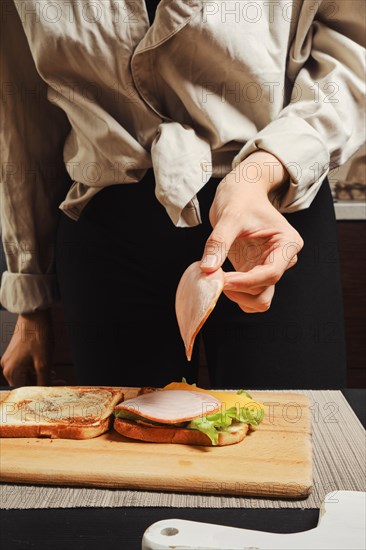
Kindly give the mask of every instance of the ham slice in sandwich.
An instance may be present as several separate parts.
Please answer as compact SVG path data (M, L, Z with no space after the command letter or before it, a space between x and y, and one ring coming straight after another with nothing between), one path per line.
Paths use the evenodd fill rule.
M254 429L262 421L264 414L264 406L255 401L244 391L236 393L205 390L184 382L171 384L160 390L154 390L119 404L115 409L115 416L114 427L117 432L129 438L158 443L175 443L197 445L214 445L221 446L237 443L244 439L249 429Z

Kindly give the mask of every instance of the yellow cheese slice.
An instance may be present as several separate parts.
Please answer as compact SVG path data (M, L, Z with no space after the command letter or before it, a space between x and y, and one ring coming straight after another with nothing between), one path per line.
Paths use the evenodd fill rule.
M240 408L244 407L253 408L258 408L265 409L264 405L244 395L241 395L227 391L219 391L207 390L188 384L184 382L172 382L163 388L163 390L183 390L201 392L208 394L217 398L224 404L226 409L233 407Z

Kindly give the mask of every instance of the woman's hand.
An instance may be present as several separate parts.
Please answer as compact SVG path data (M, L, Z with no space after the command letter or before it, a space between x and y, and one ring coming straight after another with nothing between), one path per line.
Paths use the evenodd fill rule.
M213 231L206 243L201 269L206 272L212 272L219 268L227 256L237 272L225 273L224 293L247 313L262 312L269 309L274 294L275 286L285 271L296 263L297 255L303 246L303 241L299 234L276 209L271 203L268 197L269 193L275 191L280 192L286 178L286 171L276 157L263 151L259 151L249 156L224 178L220 183L210 210L210 220L213 227Z
M3 370L3 374L10 386L37 385L50 385L51 379L52 358L54 347L54 343L51 310L49 309L27 314L19 315L15 327L14 332L6 350L0 360L0 365Z

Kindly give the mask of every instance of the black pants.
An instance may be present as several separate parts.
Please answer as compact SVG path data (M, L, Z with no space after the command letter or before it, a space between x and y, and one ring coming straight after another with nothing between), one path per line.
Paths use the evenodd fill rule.
M192 361L187 362L175 315L174 304L176 287L185 267L202 256L205 241L211 231L207 215L219 180L212 179L199 194L203 224L194 228L176 228L154 196L154 173L150 170L139 184L116 185L104 189L92 199L76 223L61 213L57 237L56 256L58 280L67 323L69 327L74 360L80 384L97 384L159 386L185 377L192 383L197 378L198 348L196 344ZM202 330L212 387L275 388L332 388L345 387L345 357L342 309L334 212L329 186L325 181L309 209L286 216L303 237L305 244L296 266L286 272L278 284L270 310L264 313L247 314L223 295ZM228 264L225 269L232 270Z

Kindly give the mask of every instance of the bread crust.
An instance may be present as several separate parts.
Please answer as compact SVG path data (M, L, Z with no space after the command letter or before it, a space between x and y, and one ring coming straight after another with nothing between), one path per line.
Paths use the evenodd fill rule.
M114 423L114 428L117 432L126 437L142 441L158 443L168 443L192 445L213 446L209 437L201 431L182 428L153 426L149 427L127 420L119 418L115 418ZM224 446L238 443L244 439L248 431L249 425L244 425L234 432L219 432L218 446Z
M38 420L26 420L19 423L12 422L12 413L2 414L0 425L0 437L38 438L42 437L72 439L87 439L96 437L104 433L111 427L113 418L112 414L115 407L123 398L123 390L115 387L100 387L66 386L64 387L36 387L20 388L11 391L7 397L1 404L5 412L7 404L13 407L27 401L27 391L29 395L30 401L35 399L33 391L35 391L38 399L42 405L42 397L45 401L52 401L53 396L62 394L63 389L69 392L84 394L92 392L97 395L99 390L110 394L109 401L101 400L101 413L97 415L66 417L53 419L46 416L40 416Z
M112 421L112 417L111 416L91 425L75 424L44 424L22 425L1 425L0 430L0 437L27 438L43 438L45 437L54 439L58 438L63 439L90 439L98 436L107 431L111 427Z

